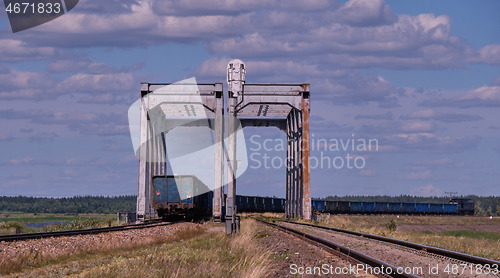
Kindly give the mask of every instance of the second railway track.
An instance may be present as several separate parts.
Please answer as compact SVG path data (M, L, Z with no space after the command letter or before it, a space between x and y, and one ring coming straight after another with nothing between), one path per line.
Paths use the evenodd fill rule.
M379 271L385 269L380 276L399 277L500 277L500 262L457 252L379 236L352 231L304 223L297 223L289 221L283 221L279 223L266 223L277 226L286 231L340 252L352 257L358 261L368 265Z
M170 225L177 222L152 222L150 223L136 224L116 226L96 228L83 229L73 230L68 230L48 232L32 233L19 234L5 235L0 235L0 241L16 241L32 239L36 239L52 237L58 237L67 236L82 235L104 233L109 232L130 230L137 229L142 229L160 226Z

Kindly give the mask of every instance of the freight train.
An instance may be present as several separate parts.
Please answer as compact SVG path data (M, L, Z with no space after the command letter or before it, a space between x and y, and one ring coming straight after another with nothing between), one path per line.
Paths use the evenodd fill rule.
M152 186L153 202L153 206L161 218L168 219L181 217L188 218L194 218L211 215L212 209L213 192L195 176L191 175L168 175L166 176L154 176ZM416 203L372 202L328 201L324 200L312 199L312 210L319 212L338 214L436 214L461 215L470 215L474 213L474 203L469 199L453 199L447 204ZM285 199L281 198L267 197L246 196L236 195L236 207L238 212L285 212Z
M152 181L153 207L157 212L159 217L166 219L173 219L181 217L186 218L196 218L211 215L212 211L212 206L213 192L195 176L191 175L168 175L166 176L153 176ZM281 198L246 196L236 195L236 207L238 212L285 212L285 199Z
M429 214L434 215L438 214L457 215L470 215L474 214L474 202L469 199L452 199L449 203L445 204L406 202L362 202L340 201L312 200L312 206L314 211L338 214L414 214L425 215Z

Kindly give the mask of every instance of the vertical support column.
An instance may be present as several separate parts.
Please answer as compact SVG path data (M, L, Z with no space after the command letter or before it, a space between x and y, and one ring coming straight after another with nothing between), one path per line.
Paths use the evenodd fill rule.
M223 183L224 170L223 165L223 121L223 95L222 91L220 92L216 92L216 104L214 126L214 140L215 145L214 147L215 151L214 158L214 186L213 209L212 213L215 222L222 222L222 217L223 189L224 184Z
M163 132L161 134L161 171L160 175L167 175L167 170L166 151L166 134L167 133Z
M229 92L228 101L228 107L229 111L228 116L228 129L226 151L227 149L227 190L226 213L226 233L229 234L235 232L236 218L235 198L236 192L236 132L236 122L235 109L237 98L233 97L232 92Z
M152 216L151 213L152 202L151 201L152 198L151 193L152 181L152 177L154 173L154 164L153 160L154 150L154 139L149 115L148 113L147 120L147 131L148 137L147 135L148 140L146 144L147 153L146 156L146 168L145 197L146 203L144 219L145 220L151 219Z
M158 160L158 137L155 130L150 118L149 122L151 135L150 136L151 140L151 144L148 145L151 146L150 152L151 150L150 156L151 174L150 174L147 198L149 201L150 206L148 208L149 214L149 218L154 218L155 211L152 205L152 178L158 174L158 165L159 167Z
M289 115L286 120L286 125L287 147L287 153L286 182L286 188L285 211L285 216L286 218L290 218L292 217L291 208L291 200L292 196L291 192L292 184L292 162L291 158L292 150L292 130L291 126L290 115Z
M292 186L292 213L294 218L299 217L298 210L298 157L298 153L297 130L297 120L296 109L292 109L291 113L292 133L293 137L292 146L293 146L292 151L293 175Z
M144 221L146 216L146 208L150 205L147 202L146 188L147 184L147 169L147 153L148 135L147 112L147 104L145 99L141 97L140 114L140 146L138 150L139 154L139 172L138 189L137 208L136 206L137 220L140 221Z
M241 100L243 103L244 93L243 85L245 84L245 78L246 72L245 65L241 60L235 59L229 62L227 66L228 98L228 137L227 135L228 143L226 147L228 154L228 169L227 173L228 179L228 190L226 206L226 233L229 234L238 232L239 228L239 220L237 224L236 209L236 169L237 165L236 160L236 149L237 113L236 109L238 105L238 98L241 93ZM227 223L230 219L231 223Z
M299 134L300 124L299 125L300 115L298 109L292 109L287 118L287 140L288 144L287 149L287 187L286 208L285 213L286 217L291 218L299 217L302 215L301 210L302 205L300 196L302 195L301 185L302 181L300 154L301 147Z
M302 105L302 120L303 124L302 129L302 152L303 174L303 216L304 220L311 221L311 208L310 185L310 128L309 121L310 107L310 103L309 92L304 93Z
M166 155L164 147L165 146L164 139L164 133L158 130L155 130L151 123L151 130L152 134L151 135L153 142L154 147L152 151L153 152L152 156L152 160L153 168L152 175L150 179L150 183L149 190L150 194L146 196L149 200L149 204L150 218L155 218L158 216L156 211L154 208L152 198L153 191L152 186L152 176L158 176L165 175L164 167L166 169Z
M302 116L301 112L297 109L295 113L296 125L297 134L296 132L297 150L297 161L296 165L297 171L297 193L296 197L297 203L297 212L296 212L298 216L303 217L303 176L302 145Z

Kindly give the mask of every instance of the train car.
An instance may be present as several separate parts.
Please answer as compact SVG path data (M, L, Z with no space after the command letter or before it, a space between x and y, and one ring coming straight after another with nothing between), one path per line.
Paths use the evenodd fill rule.
M339 213L342 213L338 207L338 202L336 201L324 201L324 211L328 212L335 211Z
M444 204L429 204L429 208L428 213L431 214L442 214L444 213L444 209L443 208Z
M273 198L268 197L264 197L266 198L263 198L264 206L264 211L273 211L274 209L273 202Z
M213 192L194 175L168 175L164 176L153 176L152 181L153 205L159 216L165 219L175 216L180 217L189 218L202 216L211 213L212 208Z
M191 218L211 215L212 211L213 192L209 188L193 175L168 175L166 176L154 176L152 185L153 205L159 216L165 218L172 216ZM329 201L313 199L311 204L314 211L333 213L351 213L374 214L384 214L388 213L399 214L431 214L472 215L474 212L474 202L469 199L459 198L451 199L449 204L416 203L366 202L334 201ZM237 195L235 200L237 212L284 212L285 208L285 199L281 198L277 198L253 196L243 196Z
M326 201L320 200L312 200L312 207L314 211L324 212L326 210L326 206L325 205Z
M375 211L375 203L373 202L362 202L362 211L366 213L374 213Z
M349 213L351 210L350 206L350 202L346 201L337 201L335 206L337 209L339 213Z
M236 198L236 207L238 211L244 211L248 210L249 205L248 204L248 197L246 196L241 196L237 195Z
M236 195L236 206L237 212L284 212L285 208L285 199L281 198L266 197L250 196L244 196Z
M386 213L390 212L389 207L389 203L385 202L375 202L374 208L374 212L377 213Z
M427 203L415 203L415 212L418 214L426 214L428 212L429 208L429 204Z
M463 214L473 214L474 208L474 203L469 199L454 199L448 204L417 203L389 202L360 202L338 201L334 201L312 200L312 208L316 211L331 213L347 213L378 214L417 214L424 215L431 214L435 215L444 214L454 215Z
M274 198L273 201L273 206L274 204L273 211L274 212L284 212L285 210L285 199L281 198Z
M415 213L416 209L415 204L413 203L402 203L401 209L402 213L410 214Z
M349 212L354 213L359 213L363 212L363 203L361 202L349 202L349 208L350 208Z
M251 212L256 212L257 210L257 198L254 196L250 197L249 198L249 202L248 211Z
M449 201L450 204L454 204L457 205L457 210L458 214L463 215L473 215L474 213L474 211L475 205L473 200L464 198L454 198Z
M403 204L401 203L388 203L388 211L391 213L402 213L403 209Z
M456 204L443 204L443 213L446 214L458 214L458 205Z

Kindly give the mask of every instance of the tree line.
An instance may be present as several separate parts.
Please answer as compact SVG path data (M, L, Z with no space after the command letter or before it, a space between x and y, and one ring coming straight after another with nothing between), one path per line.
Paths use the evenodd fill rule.
M64 198L30 197L19 196L15 197L10 197L0 196L0 211L7 212L46 213L103 213L132 212L136 212L136 200L137 196L133 195L108 197L102 196L80 196ZM382 196L329 196L321 200L364 202L401 202L434 203L449 203L449 197L421 197L408 195L392 196L384 195ZM482 216L491 216L495 215L500 216L500 197L485 197L473 195L460 196L460 198L471 198L475 203L475 214Z
M41 213L105 213L128 212L136 212L136 203L137 197L133 195L126 195L124 196L116 196L112 197L98 196L80 196L64 198L30 197L21 196L11 197L0 196L0 211L7 212Z
M378 196L335 196L322 197L323 200L340 201L365 202L394 202L417 203L432 203L437 204L448 203L450 199L449 197L423 197L407 195L393 196L384 195ZM473 195L459 196L458 198L464 198L473 200L475 204L475 215L482 216L500 216L500 197L488 196L486 197Z

